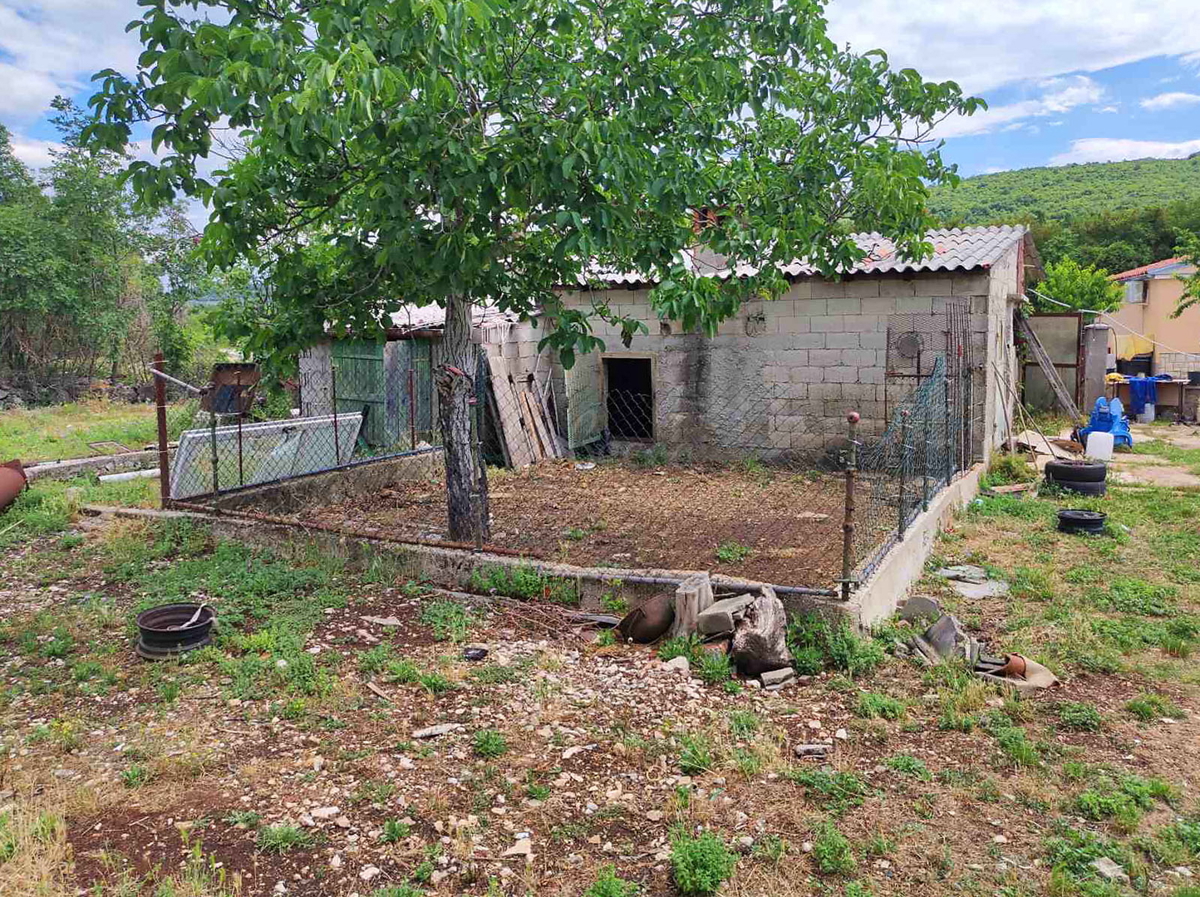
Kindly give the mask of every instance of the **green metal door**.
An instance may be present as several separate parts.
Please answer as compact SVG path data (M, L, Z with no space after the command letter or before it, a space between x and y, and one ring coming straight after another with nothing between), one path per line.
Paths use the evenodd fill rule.
M335 340L332 345L332 366L335 374L336 406L338 413L363 412L363 421L360 436L369 446L386 446L394 441L394 434L389 434L386 410L386 382L384 372L384 343L362 340Z

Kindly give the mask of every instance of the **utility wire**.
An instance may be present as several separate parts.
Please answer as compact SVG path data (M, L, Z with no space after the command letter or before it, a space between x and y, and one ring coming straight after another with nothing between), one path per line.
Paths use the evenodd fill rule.
M1088 309L1081 309L1047 296L1036 289L1030 288L1028 291L1045 301L1061 307L1067 308L1084 313L1092 314L1109 319L1115 325L1134 335L1146 340L1154 345L1175 353L1193 356L1200 355L1200 353L1184 351L1159 342L1135 330L1119 321L1106 312ZM1024 298L1029 299L1028 294Z

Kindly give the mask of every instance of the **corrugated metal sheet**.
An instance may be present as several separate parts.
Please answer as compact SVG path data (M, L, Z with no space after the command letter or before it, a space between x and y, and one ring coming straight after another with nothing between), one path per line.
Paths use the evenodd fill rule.
M986 269L996 262L1019 240L1024 239L1027 230L1024 226L998 226L939 229L928 232L927 239L934 247L932 254L916 261L906 261L898 258L894 242L877 233L859 233L850 236L865 255L857 264L842 273L846 275L929 272ZM582 285L596 280L621 287L655 283L657 277L638 272L618 272L597 269L578 281ZM754 266L738 266L735 270L692 258L691 267L702 275L724 278L731 276L747 276L758 272ZM818 269L806 260L799 259L779 266L781 272L789 276L819 275Z

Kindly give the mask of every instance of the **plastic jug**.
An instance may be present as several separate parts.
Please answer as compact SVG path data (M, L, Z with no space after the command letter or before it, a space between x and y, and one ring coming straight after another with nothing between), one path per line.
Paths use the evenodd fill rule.
M1143 408L1143 410L1138 416L1138 421L1143 424L1153 423L1155 419L1155 405L1150 403L1146 403Z
M1086 454L1094 460L1107 462L1112 459L1114 447L1114 438L1112 433L1106 432L1094 431L1088 434L1086 446Z

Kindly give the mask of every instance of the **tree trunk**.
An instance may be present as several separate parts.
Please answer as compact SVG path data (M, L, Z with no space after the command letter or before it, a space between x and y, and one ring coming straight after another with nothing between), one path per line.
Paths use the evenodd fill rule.
M477 460L472 438L472 415L474 411L475 379L479 374L477 348L471 341L471 303L462 297L450 297L447 301L444 331L442 341L443 359L436 372L436 382L439 398L438 414L445 462L449 539L460 542L484 542L490 538L486 476L481 457Z

